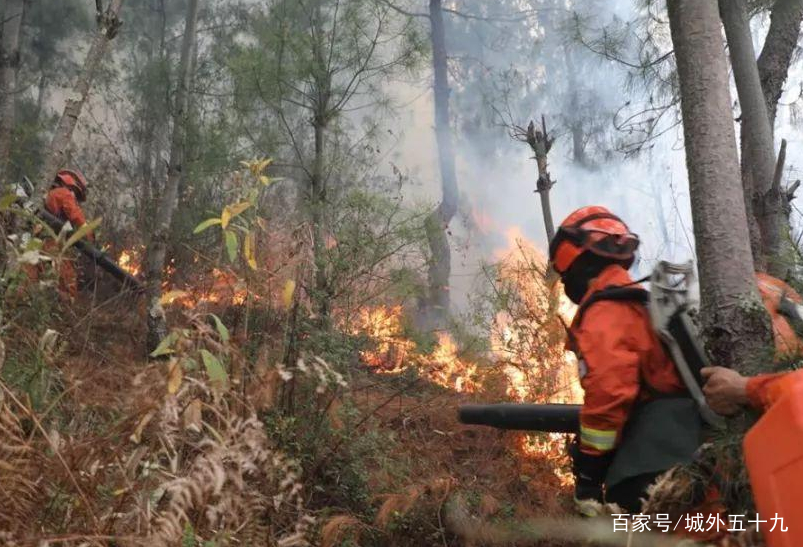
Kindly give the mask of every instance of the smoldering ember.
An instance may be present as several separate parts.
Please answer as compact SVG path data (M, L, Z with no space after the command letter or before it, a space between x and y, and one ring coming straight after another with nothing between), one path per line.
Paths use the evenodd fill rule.
M803 161L801 30L803 0L1 0L0 10L0 546L548 547L635 546L799 547L803 542L803 220L797 197Z

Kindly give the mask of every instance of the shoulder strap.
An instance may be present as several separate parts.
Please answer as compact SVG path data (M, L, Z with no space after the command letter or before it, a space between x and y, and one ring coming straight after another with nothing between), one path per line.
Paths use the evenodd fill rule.
M583 316L589 307L598 301L607 300L629 302L636 302L646 306L649 301L649 291L642 288L631 286L609 286L592 294L577 310L576 323L578 325L582 322Z
M650 297L650 292L642 288L629 285L624 286L610 286L594 293L582 304L578 310L577 324L579 325L586 310L595 303L604 300L612 301L635 302L645 306L649 305ZM679 396L676 394L670 394L662 392L655 388L644 376L643 371L639 368L639 378L641 387L649 393L652 399L665 398L674 398Z

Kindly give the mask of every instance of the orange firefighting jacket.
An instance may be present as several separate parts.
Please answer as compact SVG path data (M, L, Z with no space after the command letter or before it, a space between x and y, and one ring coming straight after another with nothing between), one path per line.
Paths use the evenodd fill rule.
M582 317L576 316L570 329L569 349L575 352L579 360L580 379L585 395L580 415L580 442L582 451L591 454L603 454L615 449L621 441L622 431L635 403L652 399L651 393L672 394L685 392L685 387L653 328L646 307L638 301L601 300L588 307ZM611 265L603 270L591 283L581 305L594 293L609 287L626 286L637 287L628 272L619 265Z
M779 313L781 298L785 297L797 304L803 304L803 298L786 283L767 274L759 272L755 275L762 300L771 317L776 351L776 359L803 355L803 342L785 317ZM803 370L790 373L764 374L749 378L747 385L747 394L751 405L758 410L766 410L776 399L786 383L792 380L792 375L802 375Z
M760 295L764 305L771 316L776 353L776 359L803 354L803 344L788 321L779 311L782 296L797 304L803 304L803 298L786 283L765 273L757 272L756 279Z
M51 189L46 196L45 201L45 208L49 212L63 221L69 221L75 230L86 223L85 216L73 192L67 188L59 186Z
M764 374L749 378L747 384L747 395L751 406L758 410L765 411L774 403L783 392L785 387L803 378L803 369L790 372L785 372L773 374Z

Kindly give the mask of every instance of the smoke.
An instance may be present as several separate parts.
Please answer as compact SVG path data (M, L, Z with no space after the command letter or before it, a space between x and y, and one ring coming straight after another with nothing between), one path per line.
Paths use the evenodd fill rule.
M463 303L482 264L494 260L494 251L506 246L508 236L514 229L546 252L548 244L538 195L534 192L538 171L528 146L509 137L502 123L506 119L522 126L544 114L549 129L559 136L549 156L552 179L557 181L551 192L552 210L556 224L577 207L593 204L605 205L620 215L641 238L642 243L633 274L646 276L659 259L681 262L694 258L694 241L682 129L677 105L665 113L655 132L664 132L639 154L631 158L610 149L627 136L613 127L617 110L630 102L629 112L660 103L666 89L633 86L632 69L579 45L559 23L554 11L545 10L536 17L513 23L474 22L470 24L453 15L447 18L447 46L451 60L452 118L457 120L455 136L461 204L459 217L450 225L453 254L452 288L455 302ZM417 85L393 86L392 94L405 107L397 119L401 130L393 162L405 167L418 184L410 192L435 204L439 197L439 177L433 126L433 99L428 78ZM800 176L795 167L803 158L803 133L796 122L803 70L798 64L793 66L779 112L776 135L789 141L785 182L790 183ZM598 29L608 26L624 30L620 36L623 58L639 59L637 25L627 22L644 16L643 3L630 0L592 3L594 25ZM569 124L582 116L590 127L598 120L597 135L609 148L606 154L597 150L596 166L587 168L573 160L573 143ZM650 20L652 38L665 51L672 50L667 26ZM769 22L768 16L755 20L756 50L760 50ZM568 95L573 88L580 90L582 105L572 104ZM460 3L460 9L469 13L479 5L468 1ZM793 209L793 225L799 227L801 215ZM530 46L520 44L525 36L535 37Z
M555 38L540 18L515 23L526 28L514 30L482 21L469 25L469 31L459 32L460 21L447 26L447 44L453 65L452 76L457 73L467 78L452 81L452 117L458 121L455 136L460 193L460 216L450 225L453 254L452 287L455 302L461 305L483 263L493 261L495 251L508 245L508 236L515 232L533 241L545 254L548 246L538 193L534 193L538 170L528 145L511 139L502 121L524 125L544 114L548 129L558 137L549 155L551 177L557 181L550 195L556 224L577 207L593 204L605 205L621 215L642 240L639 263L634 267L637 273L648 273L657 259L686 260L693 256L693 239L681 131L679 126L656 140L650 150L631 160L612 150L618 137L612 121L616 109L635 96L626 90L627 70L623 65L603 58L577 44L567 45L564 32L554 30ZM433 126L433 98L428 79L417 85L393 86L392 93L398 103L406 105L396 120L401 130L393 161L409 170L411 180L419 182L409 192L432 203L438 202L440 180ZM609 150L596 153L594 166L584 167L573 160L573 141L568 126L574 114L585 114L588 126L603 118L598 131ZM484 45L498 43L500 33L541 36L528 47L491 48ZM635 14L630 2L601 3L605 11L598 14L598 22ZM584 113L567 112L572 85L586 97ZM467 54L482 60L482 67L454 68L474 62L464 60ZM565 52L569 48L578 74L568 73Z

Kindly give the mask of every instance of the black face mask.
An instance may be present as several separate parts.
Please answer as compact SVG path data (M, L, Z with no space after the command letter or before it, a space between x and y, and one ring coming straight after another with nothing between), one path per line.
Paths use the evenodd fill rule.
M564 286L564 291L568 298L575 304L579 305L584 295L586 294L590 280L589 278L575 275L572 275L568 272L561 278Z
M608 266L617 262L593 254L588 251L576 259L570 268L561 276L564 286L564 290L568 298L574 303L579 305L588 290L588 287L591 280L598 276L601 271Z

